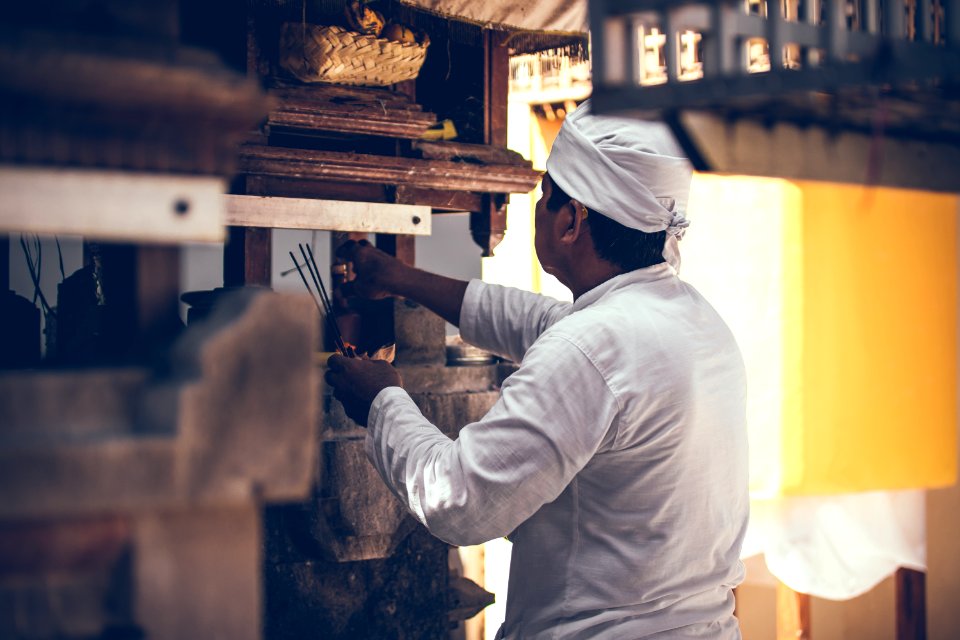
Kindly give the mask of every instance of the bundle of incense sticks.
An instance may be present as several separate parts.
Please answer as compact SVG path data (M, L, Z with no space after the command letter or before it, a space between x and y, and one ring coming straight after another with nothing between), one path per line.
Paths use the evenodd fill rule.
M328 327L332 334L337 351L347 357L353 357L353 349L347 349L333 313L331 302L321 278L312 250L309 245L299 244L299 248L304 264L307 268L313 281L316 292L311 287L300 265L292 251L289 254L307 290L321 314L325 316Z

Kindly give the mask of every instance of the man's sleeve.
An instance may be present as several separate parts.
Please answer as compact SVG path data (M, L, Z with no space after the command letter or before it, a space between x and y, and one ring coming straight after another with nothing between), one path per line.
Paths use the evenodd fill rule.
M518 362L522 360L527 350L547 328L570 313L572 305L544 296L512 288L472 280L468 285L461 308L460 321L461 335L466 342Z
M618 405L602 376L580 349L562 337L548 337L531 348L521 368L505 381L500 400L482 420L464 427L453 442L425 419L406 392L397 387L387 388L376 397L370 412L366 452L388 486L433 534L455 545L470 545L507 535L544 505L554 500L597 451L616 427Z

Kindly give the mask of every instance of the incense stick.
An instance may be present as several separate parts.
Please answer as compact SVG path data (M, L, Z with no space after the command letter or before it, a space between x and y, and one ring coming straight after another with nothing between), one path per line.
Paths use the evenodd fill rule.
M321 300L315 295L300 265L292 251L289 254L293 262L295 267L301 278L307 291L320 313L325 319L329 328L334 332L334 339L336 348L341 354L349 357L341 338L339 337L337 328L331 324L330 320L331 316L327 309L321 304Z
M313 293L303 272L292 251L289 252L289 254L294 263L296 270L299 274L311 298L314 302L320 313L325 315L325 312L321 305L320 301L318 299Z
M321 299L328 311L336 337L339 341L339 343L345 350L345 344L342 339L342 334L336 321L331 301L327 293L310 245L304 245L300 244L300 249L307 263L308 268L314 278L315 284L320 294Z
M327 296L315 261L311 261L312 255L312 251L307 245L299 244L299 248L317 291L320 295L320 299L325 309L328 328L332 331L335 344L338 350L345 356L350 357L350 353L347 350L333 312L332 304ZM311 251L308 259L307 250Z
M332 305L321 278L319 282L321 298L324 300L328 307L332 309ZM317 267L311 247L308 244L306 248L311 263L319 276L319 271ZM335 317L334 322L336 323ZM338 333L339 335L339 328Z

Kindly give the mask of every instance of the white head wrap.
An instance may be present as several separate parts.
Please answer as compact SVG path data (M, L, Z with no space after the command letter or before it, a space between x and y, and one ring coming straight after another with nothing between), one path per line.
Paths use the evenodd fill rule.
M545 166L552 180L568 195L586 206L628 227L650 233L667 230L664 257L675 269L679 267L678 241L689 223L684 216L686 210L692 176L692 167L667 126L663 123L608 116L592 115L589 99L567 116L556 138Z

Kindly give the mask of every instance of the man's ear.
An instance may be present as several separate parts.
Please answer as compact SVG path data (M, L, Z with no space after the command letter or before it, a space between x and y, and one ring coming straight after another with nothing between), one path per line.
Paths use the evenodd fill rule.
M583 204L575 200L571 199L564 208L564 227L561 237L561 242L567 244L573 244L583 235L586 230L586 225L587 209Z

